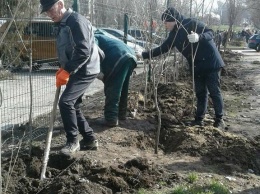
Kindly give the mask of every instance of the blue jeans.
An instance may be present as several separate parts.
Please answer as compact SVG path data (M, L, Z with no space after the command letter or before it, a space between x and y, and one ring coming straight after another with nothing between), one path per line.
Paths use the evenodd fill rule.
M215 118L221 119L223 115L223 110L224 106L223 99L221 94L220 85L220 74L221 70L218 71L215 71L207 74L201 75L195 77L195 91L197 99L197 108L195 118L197 120L202 120L205 116L206 110L207 112L208 98L208 92L212 100L215 113Z
M81 113L80 105L82 102L82 97L84 93L91 83L93 82L97 75L95 73L94 75L80 76L78 76L72 75L69 80L64 91L61 96L59 102L59 107L61 116L66 134L67 140L69 142L73 142L77 140L77 136L79 132L87 142L95 139L94 133L92 128L89 125L82 112Z

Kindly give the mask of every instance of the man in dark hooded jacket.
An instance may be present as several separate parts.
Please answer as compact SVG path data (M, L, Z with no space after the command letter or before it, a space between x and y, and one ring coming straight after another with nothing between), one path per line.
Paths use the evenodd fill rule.
M101 79L104 84L105 101L104 114L105 119L99 119L97 123L110 127L114 127L118 125L118 120L126 120L127 108L128 92L130 77L133 71L137 64L135 52L121 40L109 37L105 35L99 29L95 33L96 42L105 55L104 59L101 63Z
M225 125L223 119L223 101L220 88L220 74L221 68L225 65L214 43L213 31L205 26L204 24L196 19L190 18L186 18L178 11L174 8L170 7L164 11L161 18L164 23L166 28L170 33L164 42L160 46L149 51L142 52L141 56L145 59L158 56L167 52L175 46L181 54L186 58L191 68L192 68L192 60L194 59L195 92L197 99L197 108L194 122L193 120L192 125L198 125L202 126L204 117L207 110L208 98L208 91L214 105L215 117L215 121L213 126L224 129Z

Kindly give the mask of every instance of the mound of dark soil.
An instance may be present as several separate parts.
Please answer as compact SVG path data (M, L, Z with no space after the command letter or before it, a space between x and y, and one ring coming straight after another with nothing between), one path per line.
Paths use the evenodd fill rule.
M51 150L45 180L40 180L42 161L45 145L43 136L34 140L30 158L28 154L28 145L21 144L26 129L21 129L17 132L3 135L2 158L2 174L3 190L5 194L51 194L55 193L64 194L90 194L135 193L141 188L159 188L163 185L171 187L175 185L184 183L187 172L176 172L166 167L175 166L173 155L183 157L187 156L201 159L201 165L217 169L215 174L232 174L236 172L247 173L250 169L255 175L260 175L260 149L259 136L251 139L211 127L213 122L212 105L209 101L209 113L205 121L208 126L202 127L190 127L187 122L193 119L195 107L191 81L186 81L158 85L158 105L161 111L160 156L168 159L167 164L157 156L153 156L158 119L152 94L144 104L144 96L140 91L145 90L140 86L142 77L136 77L129 96L129 111L132 115L136 114L134 118L129 118L125 121L120 121L119 127L111 128L105 128L95 124L95 119L103 114L104 98L101 93L87 99L89 102L92 98L92 103L83 107L84 113L91 126L95 129L100 145L99 151L81 151L70 157L62 155L59 151L65 142L65 133L56 132L63 128L59 118L57 118L56 131L53 136ZM241 76L229 67L226 71L223 81L225 90L238 92L251 91L251 83L236 79ZM177 165L186 165L190 161L186 161Z

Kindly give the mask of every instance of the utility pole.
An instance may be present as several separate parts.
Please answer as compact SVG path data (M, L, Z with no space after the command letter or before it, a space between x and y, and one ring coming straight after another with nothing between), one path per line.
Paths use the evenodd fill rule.
M124 15L124 35L123 40L126 45L127 43L128 30L128 26L129 20L128 15L126 12Z
M91 5L90 10L90 20L93 25L94 19L94 0L89 1L91 2L90 7Z
M79 0L74 0L73 3L72 7L74 11L80 13L80 9Z
M192 0L190 0L190 17L192 17Z
M166 8L170 7L169 6L169 1L171 0L166 0Z
M2 129L2 125L0 124L0 145L1 145L0 148L0 177L2 177L2 172L1 173L2 169L2 164L1 166L2 160L2 131L1 133ZM2 99L3 101L2 97L2 95L1 86L0 88L0 108L2 105ZM0 194L2 194L2 178L0 180ZM2 116L0 111L0 123L3 122L1 120ZM0 61L1 63L1 59Z
M202 20L204 17L204 4L205 0L203 0L202 3Z

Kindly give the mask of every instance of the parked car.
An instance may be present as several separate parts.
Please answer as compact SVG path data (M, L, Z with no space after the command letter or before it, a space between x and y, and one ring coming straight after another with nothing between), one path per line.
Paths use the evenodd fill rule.
M135 51L135 53L140 53L145 50L144 49L144 48L139 45L135 44L131 42L127 41L127 45ZM98 28L93 30L98 31L100 31L105 35L111 38L116 39L122 41L122 40L111 34L104 30L102 29L104 28Z
M109 33L122 40L124 39L124 32L121 30L110 28L99 28ZM128 34L127 35L127 41L130 42L134 43L141 46L145 48L148 47L148 43L147 41L139 40L138 40L132 36ZM158 46L157 44L153 44L152 47L153 48Z
M254 49L258 52L260 52L260 34L255 34L249 38L248 42L248 46L249 48Z
M149 41L150 33L151 32L139 29L129 29L128 32L128 34L139 40L145 41ZM153 43L160 45L163 40L163 38L157 35L157 34L153 32L152 35L152 42L155 42Z
M29 64L30 54L30 50L32 47L32 58L33 68L38 69L42 63L51 63L58 64L56 49L56 40L54 35L54 31L55 27L53 21L46 19L35 19L30 22L26 21L19 21L13 22L11 26L8 31L3 43L0 48L0 58L2 62L2 66L5 68L17 68L24 64ZM6 21L0 28L0 35L2 36L8 28L10 21Z
M3 19L2 19L0 19L0 27L7 21Z

